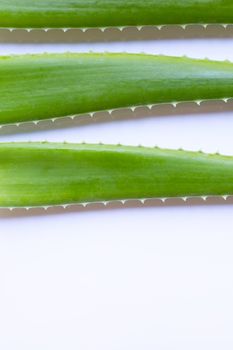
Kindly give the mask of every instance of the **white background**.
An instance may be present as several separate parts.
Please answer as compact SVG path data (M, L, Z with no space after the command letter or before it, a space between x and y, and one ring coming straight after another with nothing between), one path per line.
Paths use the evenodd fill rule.
M178 200L162 204L155 200L143 205L133 202L124 206L116 204L106 207L95 205L87 208L51 209L46 213L42 210L8 212L0 211L0 350L52 350L78 349L87 350L150 349L165 350L219 349L229 350L233 348L233 202L230 197L226 202L222 199L190 200L185 204ZM45 140L54 141L118 143L176 148L233 154L233 103L214 102L201 105L183 104L175 109L170 106L157 107L150 111L141 108L134 113L126 110L114 113L113 118L101 112L92 120L62 120L54 123L43 122L37 126L3 128L0 132L0 141ZM112 30L103 33L92 31L82 34L76 30L65 34L59 31L26 33L22 32L14 33L0 31L0 54L39 52L89 51L140 52L216 59L233 61L233 28L210 27L205 30L198 26L184 30L178 28L158 30L147 29L139 33L131 28L122 33Z

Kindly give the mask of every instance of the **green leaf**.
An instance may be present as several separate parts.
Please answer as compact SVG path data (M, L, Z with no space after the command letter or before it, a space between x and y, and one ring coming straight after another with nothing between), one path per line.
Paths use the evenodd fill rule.
M232 0L97 0L5 0L0 0L0 27L29 28L63 28L86 27L130 26L171 24L208 23L233 23L233 4Z
M220 99L233 97L233 63L172 57L137 54L66 54L29 55L0 57L0 124L13 123L52 118L117 108L170 102L199 100L206 99Z
M61 205L72 203L151 198L158 197L176 197L220 195L233 195L233 157L181 151L165 150L154 148L98 145L88 145L45 143L0 143L0 207L25 207L38 206Z

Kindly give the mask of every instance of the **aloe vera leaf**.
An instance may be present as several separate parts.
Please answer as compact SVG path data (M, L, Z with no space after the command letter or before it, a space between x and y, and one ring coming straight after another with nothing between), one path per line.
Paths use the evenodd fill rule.
M182 151L164 150L156 148L130 147L122 146L44 143L0 143L0 207L25 207L38 206L61 205L72 203L162 197L204 196L213 195L233 195L233 157Z
M142 105L181 101L189 101L207 99L220 99L233 97L233 63L227 62L218 62L206 60L137 54L67 54L28 55L0 57L0 124L13 123L60 117L103 110Z
M233 23L233 0L131 0L40 0L0 0L0 27L29 28L63 28L86 27L130 26L173 24L204 23Z

